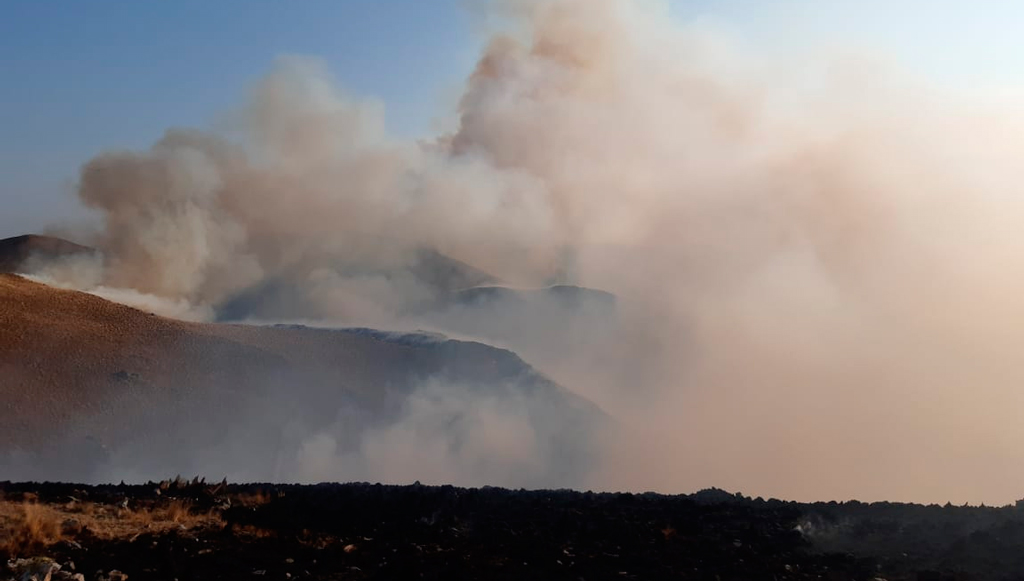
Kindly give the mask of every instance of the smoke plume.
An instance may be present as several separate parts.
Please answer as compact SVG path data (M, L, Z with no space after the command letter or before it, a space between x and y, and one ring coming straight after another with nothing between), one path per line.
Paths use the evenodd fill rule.
M1024 432L1018 417L1024 399L1024 369L1014 362L1024 336L1024 252L1021 119L1010 112L963 102L853 60L820 58L827 66L802 68L745 55L719 34L675 22L662 4L612 0L521 0L492 4L505 20L491 38L463 90L454 131L414 143L387 135L382 105L345 94L316 60L283 57L253 90L225 132L171 129L147 151L104 153L82 168L79 198L105 218L96 243L108 256L98 285L214 310L245 291L276 280L306 290L289 318L343 324L461 330L456 317L423 318L412 307L432 296L414 277L380 276L381 271L406 272L424 249L464 262L513 287L543 287L554 282L602 289L616 295L616 324L555 349L534 337L571 324L557 315L502 340L559 383L601 405L622 427L604 445L603 464L587 484L594 487L686 491L712 485L767 497L1008 502L1024 476ZM524 437L517 418L485 405L475 418L514 465L525 463L538 443ZM409 420L368 445L368 457L399 463L437 404L410 403ZM341 477L328 461L336 454L331 436L317 436L298 459L312 477ZM510 473L489 464L480 477L452 468L452 479L475 483ZM423 471L439 479L440 460ZM486 463L487 453L474 451L474 462Z

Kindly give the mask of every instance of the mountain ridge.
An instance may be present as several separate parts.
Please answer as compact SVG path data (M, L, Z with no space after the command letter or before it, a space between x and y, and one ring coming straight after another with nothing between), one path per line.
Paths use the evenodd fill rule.
M388 426L406 412L407 402L428 386L439 386L441 397L467 400L466 407L452 414L472 413L472 403L480 398L529 399L524 414L536 435L564 452L558 462L587 457L585 437L604 417L598 408L539 374L513 352L470 341L458 341L435 334L421 336L370 330L184 322L155 315L81 292L55 288L11 274L0 274L0 377L0 404L13 413L0 429L0 440L11 450L60 450L71 439L93 438L112 448L132 441L140 453L157 449L177 460L184 472L189 468L189 452L234 436L273 440L291 422L298 422L315 434L317 430L348 429L350 423L337 420L343 410L356 410L368 418L362 428ZM237 415L248 422L240 432L227 425ZM167 438L159 430L176 430L182 425L189 426ZM267 456L271 451L254 450L257 457ZM549 469L559 470L553 457Z

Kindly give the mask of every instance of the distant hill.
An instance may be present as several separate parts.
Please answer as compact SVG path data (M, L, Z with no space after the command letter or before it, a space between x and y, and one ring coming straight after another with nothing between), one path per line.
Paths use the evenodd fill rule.
M432 250L421 250L407 263L390 268L357 268L339 263L331 268L337 288L344 288L345 283L372 280L372 288L386 290L386 297L370 296L369 301L380 300L389 315L432 328L490 342L500 342L534 362L538 356L564 355L586 343L615 334L616 296L602 290L572 285L556 285L539 288L514 288L481 270ZM216 319L223 322L260 321L316 320L324 317L359 320L366 312L330 311L342 301L324 303L322 290L308 271L293 271L268 278L234 295L215 307Z
M65 258L97 255L96 249L78 244L57 237L29 234L4 239L0 239L0 272L14 273L21 272L30 273L45 263Z
M156 477L170 470L198 472L212 463L231 475L237 462L238 478L289 480L287 461L307 438L326 430L358 441L360 430L390 425L409 412L406 402L417 394L445 402L438 413L449 445L457 448L475 435L463 416L473 413L477 400L506 402L522 413L540 450L535 478L544 485L570 485L586 468L593 430L606 419L598 408L538 374L514 353L476 342L456 341L434 334L392 334L375 330L190 323L163 318L79 292L57 289L4 273L0 277L0 404L6 415L0 426L0 471L10 478L92 479L95 467L105 461L143 477Z
M229 297L216 307L217 319L223 321L309 319L316 319L323 315L318 311L319 305L311 293L315 293L315 285L310 281L314 272L328 270L343 279L375 279L383 282L397 294L418 301L435 301L466 288L500 283L499 279L466 263L429 249L420 249L412 254L407 260L385 266L371 264L363 265L326 260L297 266L269 277ZM400 311L404 305L395 305Z

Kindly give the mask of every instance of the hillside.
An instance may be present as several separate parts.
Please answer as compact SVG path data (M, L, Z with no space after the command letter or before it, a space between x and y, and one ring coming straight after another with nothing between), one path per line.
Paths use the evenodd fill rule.
M11 413L0 425L0 438L7 456L6 474L16 478L60 478L86 480L117 474L160 477L171 471L218 472L251 479L293 479L297 451L327 433L338 443L337 453L360 452L360 434L371 429L381 431L414 413L428 415L423 421L430 427L429 436L461 455L461 441L474 438L483 421L473 415L487 402L505 402L518 426L537 442L541 464L521 475L551 484L570 484L586 468L588 440L604 415L595 407L535 372L514 353L479 343L449 340L439 335L387 333L363 329L326 330L295 326L266 327L191 323L163 318L80 292L56 289L11 274L0 275L0 406ZM115 472L94 472L104 464Z
M40 235L30 234L0 239L0 273L27 272L31 271L41 264L69 257L88 256L93 256L97 253L95 249L77 244L60 238Z

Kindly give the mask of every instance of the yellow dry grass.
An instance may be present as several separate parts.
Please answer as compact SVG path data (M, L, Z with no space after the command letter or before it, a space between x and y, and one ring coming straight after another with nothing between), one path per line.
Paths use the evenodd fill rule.
M209 529L224 526L219 514L215 511L204 512L194 511L189 501L170 499L134 508L75 501L64 503L45 504L34 501L14 502L0 500L0 549L13 557L30 556L44 551L47 547L63 540L72 541L84 534L107 540L130 539L148 533L158 534L176 530Z
M32 502L12 503L5 503L0 513L0 546L10 555L21 555L42 549L62 539L61 519L58 511L51 507Z

